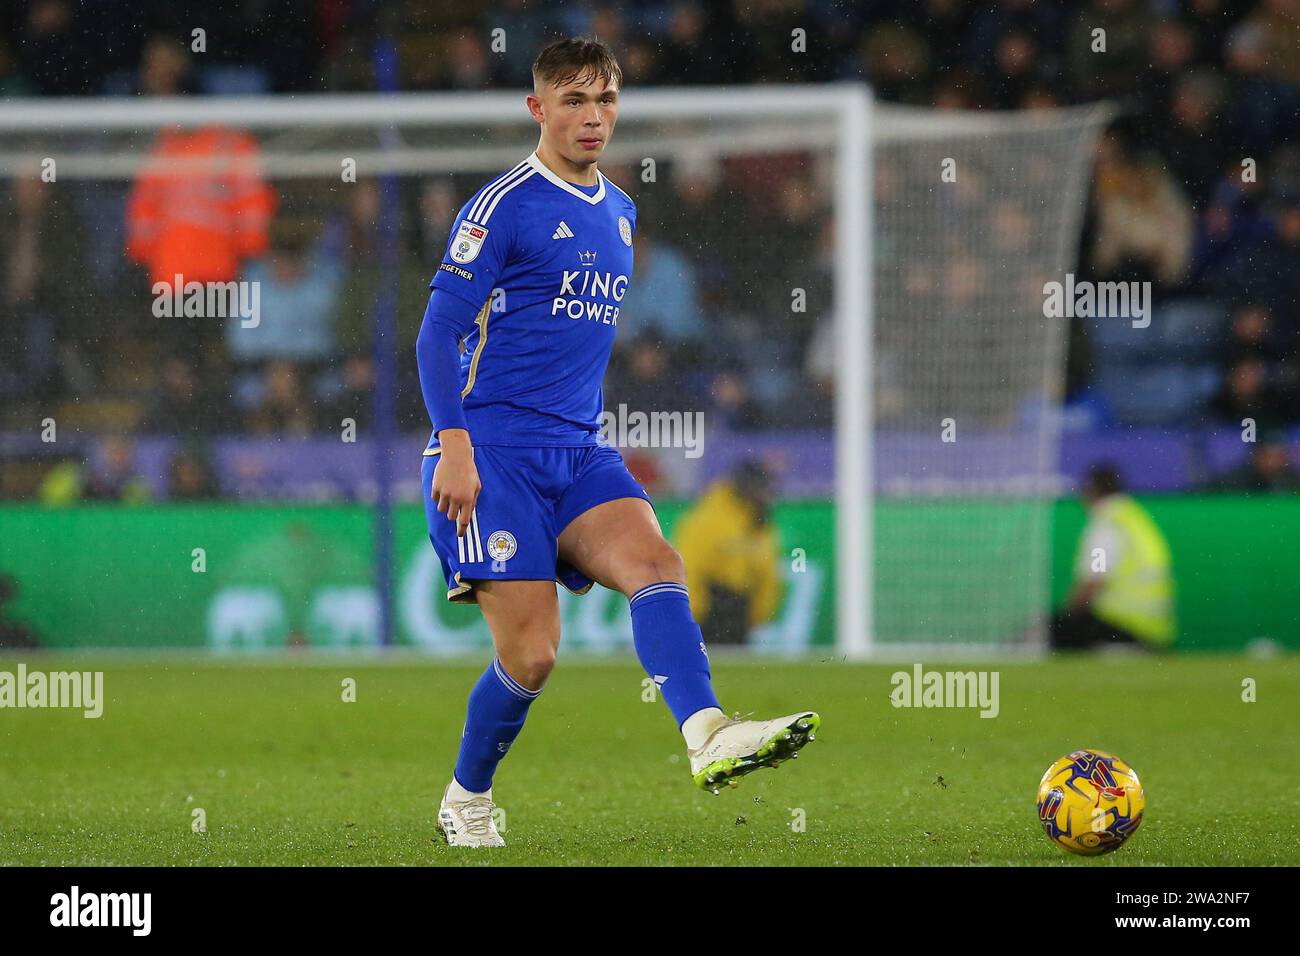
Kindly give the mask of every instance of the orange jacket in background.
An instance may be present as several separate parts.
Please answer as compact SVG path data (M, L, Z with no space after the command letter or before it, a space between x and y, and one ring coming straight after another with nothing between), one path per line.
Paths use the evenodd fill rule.
M185 282L231 281L238 278L242 261L266 252L270 219L275 206L275 192L262 180L257 163L258 144L247 133L218 128L168 130L160 135L148 162L135 181L127 206L127 256L148 269L151 283L172 282L178 273ZM212 164L200 169L186 169L184 164L210 160Z

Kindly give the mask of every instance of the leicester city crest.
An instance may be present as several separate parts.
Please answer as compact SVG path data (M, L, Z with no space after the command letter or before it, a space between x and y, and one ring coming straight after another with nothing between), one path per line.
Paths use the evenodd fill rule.
M517 543L515 538L510 532L502 530L494 532L489 536L487 548L488 556L494 561L504 561L514 556L517 550Z

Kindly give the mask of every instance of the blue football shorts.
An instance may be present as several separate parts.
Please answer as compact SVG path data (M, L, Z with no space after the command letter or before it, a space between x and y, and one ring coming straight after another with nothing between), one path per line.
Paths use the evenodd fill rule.
M482 486L465 536L457 536L456 523L438 511L430 493L440 448L427 447L420 472L430 539L439 557L448 588L447 600L459 603L477 603L473 583L486 580L555 580L574 593L585 594L595 582L558 556L558 536L579 515L604 502L622 498L640 498L652 504L646 492L628 470L619 449L606 445L574 447L523 447L483 444L473 445L473 457Z

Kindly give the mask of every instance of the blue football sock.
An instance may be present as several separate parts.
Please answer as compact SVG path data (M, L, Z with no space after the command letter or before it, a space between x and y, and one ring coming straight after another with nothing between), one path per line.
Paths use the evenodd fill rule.
M466 790L479 793L489 790L497 766L523 727L529 707L542 691L527 690L510 676L495 658L476 684L469 697L467 715L455 770L455 779Z
M711 685L710 668L701 630L691 614L687 586L673 582L661 582L649 585L637 591L630 600L634 644L637 655L648 674L657 684L679 727L693 714L705 708L720 707Z

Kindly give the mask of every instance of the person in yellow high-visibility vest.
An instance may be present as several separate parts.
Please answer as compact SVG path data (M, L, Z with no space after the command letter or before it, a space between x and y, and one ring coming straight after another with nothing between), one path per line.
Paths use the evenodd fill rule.
M778 609L783 593L779 561L779 545L776 527L771 518L773 491L771 477L765 464L753 459L742 462L730 475L714 483L681 518L675 531L676 545L684 561L693 612L709 644L744 644L751 629L771 620Z
M1118 471L1110 465L1095 465L1089 472L1080 493L1088 512L1088 521L1081 538L1073 583L1062 610L1052 618L1050 633L1053 648L1078 649L1123 644L1154 650L1170 649L1175 639L1174 593L1170 553L1166 540L1147 511L1125 492Z

